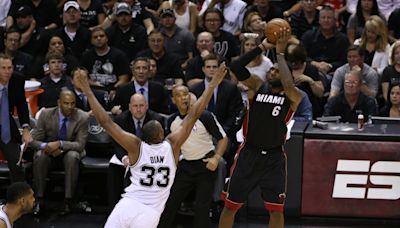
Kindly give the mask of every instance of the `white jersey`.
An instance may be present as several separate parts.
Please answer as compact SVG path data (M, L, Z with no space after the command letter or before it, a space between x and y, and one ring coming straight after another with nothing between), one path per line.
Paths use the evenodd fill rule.
M133 199L162 213L169 195L170 189L174 180L176 171L176 164L171 146L168 141L163 141L162 143L150 145L144 142L141 143L140 149L140 153L137 163L129 167L129 171L131 172L131 178L130 176L131 184L125 189L125 193L121 196Z
M0 220L4 221L4 224L5 222L7 228L11 228L13 227L9 220L8 216L7 215L3 209L5 205L1 205L0 208Z

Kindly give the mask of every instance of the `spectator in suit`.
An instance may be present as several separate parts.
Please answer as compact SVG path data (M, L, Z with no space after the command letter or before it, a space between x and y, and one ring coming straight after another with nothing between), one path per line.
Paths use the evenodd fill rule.
M64 168L65 174L65 190L64 207L60 214L63 215L70 213L75 190L78 181L79 165L80 160L85 154L84 150L88 134L88 115L85 111L80 110L75 107L75 96L71 90L64 90L59 94L58 106L52 108L44 109L40 115L36 127L33 131L33 139L32 146L35 151L33 162L33 173L34 177L35 193L37 200L34 210L35 216L42 212L44 192L45 190L48 171L52 164Z
M233 160L232 153L235 149L236 143L236 132L241 128L241 120L239 117L241 112L244 108L244 102L243 104L241 93L234 82L224 79L215 89L212 97L207 107L210 112L214 113L218 121L222 126L230 141L228 145L229 153L224 154L229 166ZM219 65L220 65L220 60L215 54L211 54L204 59L203 71L205 75L205 80L194 85L190 89L198 98L207 87L209 83L215 75Z
M63 11L63 18L65 25L57 30L56 29L55 35L61 37L66 48L68 52L75 56L76 58L80 59L84 51L89 48L90 44L90 32L85 26L81 26L80 23L81 14L80 13L80 8L78 3L74 1L69 1L64 4Z
M128 109L128 106L131 96L136 93L140 93L144 95L148 104L150 109L159 113L169 114L169 95L168 91L164 87L164 86L157 82L149 80L150 68L150 63L148 59L144 57L138 57L131 63L132 67L132 74L133 76L131 82L123 86L117 90L115 97L113 101L113 105L112 114L118 114Z
M14 66L14 70L18 73L22 74L25 77L29 72L31 65L32 64L34 60L32 56L26 53L19 50L20 45L21 41L21 34L17 28L13 27L12 26L5 34L5 38L4 42L5 46L4 53L5 55L10 57Z
M14 72L11 58L0 53L0 94L1 120L0 125L1 123L0 134L1 132L0 148L6 160L10 171L10 176L11 182L24 181L25 179L24 171L23 167L17 165L19 157L19 145L21 141L27 145L33 140L29 128L29 113L24 91L24 80L22 76ZM12 116L15 106L18 113L19 122L22 128L22 139L16 123Z
M62 54L58 52L49 52L46 56L46 61L49 67L49 75L45 77L40 80L41 84L40 88L45 89L43 93L39 95L39 108L46 108L53 107L57 106L59 95L62 89L66 88L71 86L70 78L63 72L63 64L64 60Z
M71 73L71 85L67 88L73 92L76 98L76 107L84 111L89 112L91 111L91 109L86 96L82 93L81 89L75 86L76 84L75 71L83 68L75 68ZM92 90L93 92L99 102L103 108L107 110L108 108L107 99L106 101L107 96L106 92L101 90L93 89ZM87 71L86 69L83 70Z
M235 120L239 113L243 108L243 104L240 92L234 83L230 80L224 79L218 87L214 91L213 97L211 99L206 109L214 113L219 121L223 127L228 136L234 136L237 130L235 126ZM213 54L209 54L204 60L203 71L205 75L205 80L192 86L190 89L198 98L204 90L212 79L216 72L220 63L219 58Z
M341 122L357 123L358 119L358 114L364 114L364 121L368 121L368 117L371 116L376 115L377 111L377 106L374 98L368 96L362 93L362 80L361 71L353 70L345 74L344 83L344 90L336 96L328 100L325 109L323 116L341 116Z
M320 11L319 16L319 28L310 30L304 33L301 38L301 42L304 46L308 54L307 59L313 65L320 71L324 73L332 73L339 67L346 63L346 53L342 51L347 49L349 45L349 42L346 36L342 33L336 30L336 26L335 13L334 9L328 6L324 6Z
M125 111L115 117L114 122L118 124L122 129L130 133L134 134L138 137L142 139L143 135L142 130L142 126L151 120L155 120L159 121L162 126L164 126L164 118L157 113L149 109L148 104L146 100L144 95L139 93L134 93L130 98L129 106L129 110L125 110ZM110 163L108 170L108 196L110 209L112 209L119 200L123 192L124 186L124 176L126 168L129 164L129 160L127 151L116 142L113 139L113 145L115 149L115 155L111 158Z

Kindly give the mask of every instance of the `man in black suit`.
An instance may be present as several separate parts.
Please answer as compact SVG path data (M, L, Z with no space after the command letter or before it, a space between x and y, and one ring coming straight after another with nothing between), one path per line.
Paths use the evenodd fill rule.
M130 97L129 109L116 116L114 120L122 129L133 134L134 134L140 138L142 138L142 126L151 120L158 120L164 128L164 118L157 113L148 109L148 105L143 94L137 93ZM119 200L123 192L124 182L124 176L126 168L129 164L128 152L124 149L117 143L113 139L113 143L115 150L115 155L111 158L109 167L108 172L108 187L109 205L111 210Z
M1 125L0 132L1 136L0 143L0 149L8 162L8 166L10 170L10 177L12 182L23 181L25 180L23 167L17 165L19 158L19 151L18 144L21 143L21 136L16 124L11 114L16 106L20 124L23 129L22 136L22 140L27 146L32 140L29 128L29 113L24 90L24 80L22 76L17 74L13 74L13 67L11 58L0 53L0 101L1 113L0 117L1 119L0 123Z
M132 73L133 77L131 81L127 84L119 88L116 92L113 102L113 109L110 111L114 114L118 114L128 109L129 100L132 95L136 93L140 93L144 95L148 104L150 109L159 113L169 114L170 112L169 108L170 100L170 96L167 90L160 83L153 81L149 81L150 69L150 63L147 57L138 57L131 63L132 67Z
M91 109L87 99L86 95L84 95L80 88L75 87L76 82L76 78L74 76L75 71L76 71L83 68L81 67L73 70L71 74L71 85L67 88L70 90L75 94L76 100L76 107L82 110L87 112L91 111ZM108 99L108 95L105 91L94 89L92 89L93 92L97 99L104 109L108 110L108 105L107 107ZM87 72L86 68L85 71Z
M236 135L236 132L240 129L235 126L236 117L238 117L240 112L244 107L242 99L241 94L235 83L227 79L223 79L219 86L216 88L207 108L209 111L213 112L216 116L218 121L220 122L228 136L231 138ZM203 59L204 65L202 68L205 75L205 79L201 82L197 83L190 87L190 91L194 93L198 98L202 93L208 85L211 80L217 71L220 61L218 57L214 54L210 54Z

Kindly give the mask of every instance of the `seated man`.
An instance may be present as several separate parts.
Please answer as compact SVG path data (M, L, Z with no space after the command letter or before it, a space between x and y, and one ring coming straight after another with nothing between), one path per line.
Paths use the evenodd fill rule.
M142 126L151 120L157 120L164 127L164 118L157 113L149 109L145 96L139 93L134 93L130 98L129 106L129 110L127 110L115 117L114 122L120 126L124 130L133 134L142 139L143 139ZM108 189L109 205L111 210L119 200L123 192L124 182L124 176L126 168L129 164L129 160L127 151L117 143L114 140L113 143L115 150L115 155L111 158L110 163L108 170Z
M328 102L325 107L325 110L323 116L341 116L341 122L357 123L358 119L358 114L364 114L364 120L367 121L369 116L375 115L377 112L377 107L375 99L367 96L361 92L362 85L360 72L353 70L346 74L344 80L344 91L338 95L328 100Z
M303 34L301 38L301 42L304 46L307 52L308 61L311 61L311 64L318 68L318 70L324 73L333 73L336 69L344 64L346 60L346 54L342 51L347 49L349 45L349 41L346 35L336 30L336 26L335 13L334 9L328 6L324 6L319 13L319 28L307 31Z
M335 71L331 84L331 88L329 96L330 98L335 96L339 94L343 90L345 74L349 73L352 70L360 70L361 74L361 92L368 96L375 97L378 91L379 83L379 76L377 72L373 68L368 65L364 63L364 59L365 51L361 47L353 45L348 48L347 53L347 59L348 63L340 67Z
M61 214L64 215L69 213L71 209L71 205L78 179L79 167L80 160L84 155L84 150L88 134L88 114L80 110L75 107L75 96L72 91L67 90L63 90L60 94L57 107L44 109L40 115L38 120L37 125L32 134L34 140L31 145L35 150L33 162L33 173L36 196L38 201L34 209L34 214L39 215L42 206L47 175L49 168L53 162L58 166L61 165L65 171L65 199L64 208Z
M53 107L57 106L59 95L62 89L72 85L71 84L70 79L64 74L63 67L64 58L62 54L58 52L49 52L46 56L46 61L49 67L49 74L40 80L41 84L40 88L45 89L43 93L39 95L39 108L46 108Z

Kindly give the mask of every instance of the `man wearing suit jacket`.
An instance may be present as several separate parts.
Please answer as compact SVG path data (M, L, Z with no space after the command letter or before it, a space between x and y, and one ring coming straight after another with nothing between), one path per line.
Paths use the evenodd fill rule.
M23 127L22 142L26 143L26 147L32 140L29 128L29 113L24 90L24 81L23 76L13 73L13 69L12 60L8 57L0 53L0 110L1 108L0 123L1 126L0 131L1 136L0 143L0 149L8 162L8 166L10 171L10 178L12 182L23 181L25 180L23 167L17 165L19 158L19 151L18 144L21 143L21 135L18 129L15 121L12 116L15 106L17 109L20 125Z
M159 113L169 114L169 104L170 96L167 90L161 84L154 81L149 81L150 69L150 63L147 57L138 57L131 63L132 67L132 73L133 77L131 82L119 88L116 92L115 97L113 101L113 108L111 112L114 114L118 114L128 109L129 100L132 95L136 93L142 93L146 99L150 109Z
M229 139L227 150L224 155L224 157L227 162L228 171L233 162L234 155L237 147L236 137L236 133L241 127L241 122L236 118L240 118L244 106L240 92L235 83L224 78L223 80L215 90L213 95L207 107L207 110L215 114L219 123L221 124ZM198 98L208 86L209 82L215 74L220 64L219 58L214 54L210 54L203 59L204 64L202 68L205 75L205 81L193 85L190 89ZM214 197L216 201L220 197Z
M89 112L91 109L87 99L86 95L84 95L80 89L75 86L76 82L75 83L76 78L74 77L75 71L76 71L83 68L75 68L71 73L71 85L67 88L73 92L76 98L76 107L84 111ZM107 105L108 101L105 99L107 99L107 95L105 91L94 89L92 89L93 92L97 99L104 109L108 110L108 106Z
M152 120L158 120L164 128L164 118L160 115L153 111L148 109L148 105L143 94L137 93L131 96L129 105L129 109L116 116L114 120L122 129L130 133L134 134L140 138L142 137L141 127L149 121ZM113 143L115 150L115 155L111 158L109 167L108 172L108 187L109 205L111 210L119 200L123 192L124 182L124 176L127 165L128 167L129 161L127 151L124 149L117 143L114 140Z
M229 137L232 138L240 128L240 127L235 126L236 117L238 116L244 105L242 99L241 94L236 85L231 81L224 79L220 84L214 91L213 97L211 99L207 108L207 109L215 114L219 123L222 125L224 130ZM203 71L205 75L205 80L193 85L190 89L198 98L202 93L208 85L214 75L217 71L220 61L218 57L214 54L210 54L204 58L203 63L204 61Z
M34 209L34 214L39 214L42 205L48 170L52 163L63 166L65 171L65 202L63 211L60 213L63 215L69 213L73 196L78 178L80 160L85 154L84 150L88 134L88 114L85 112L75 107L75 96L71 90L63 90L60 95L57 107L44 109L40 115L36 127L32 133L34 141L32 142L32 146L35 150L33 162L33 171L35 188L35 192L37 200L37 204Z

